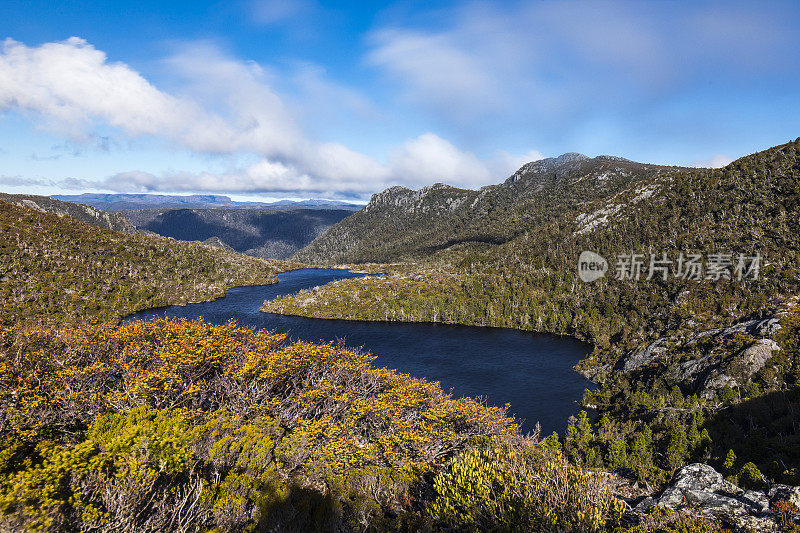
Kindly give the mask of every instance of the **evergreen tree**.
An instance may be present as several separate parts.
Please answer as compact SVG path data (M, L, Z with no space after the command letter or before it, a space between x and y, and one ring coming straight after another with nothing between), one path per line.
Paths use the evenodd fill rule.
M543 444L547 447L555 451L561 451L562 448L558 433L555 431L543 440Z
M572 460L581 464L592 464L587 459L588 455L594 435L591 423L588 418L586 411L581 411L577 419L572 415L568 420L568 425L565 443L565 450L567 454Z
M619 432L612 436L608 444L608 451L606 457L606 464L612 468L620 468L628 466L627 444L626 439L623 433Z
M725 474L733 474L737 458L736 455L732 449L729 449L725 459L722 466Z
M651 429L647 424L643 424L642 428L637 432L632 445L629 456L629 463L638 479L642 480L646 478L648 472L653 468L653 438Z
M689 444L685 424L681 423L677 423L671 429L668 436L668 443L665 456L667 464L670 468L676 468L686 463L689 454L688 452Z

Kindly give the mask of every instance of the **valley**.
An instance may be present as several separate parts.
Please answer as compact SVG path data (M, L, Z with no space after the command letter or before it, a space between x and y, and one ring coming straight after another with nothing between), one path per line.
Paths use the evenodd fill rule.
M527 164L503 183L475 191L438 184L415 191L396 187L375 195L362 210L325 219L327 208L300 213L319 222L313 239L303 230L314 225L294 208L273 212L286 239L296 238L290 262L242 256L224 239L246 249L248 224L267 215L262 208L124 210L136 223L87 207L31 196L5 196L1 203L3 392L11 464L6 480L7 516L29 524L64 524L63 501L40 502L35 487L68 482L55 474L81 449L70 483L90 487L99 474L90 461L130 462L145 444L135 436L125 444L108 444L107 424L119 424L160 443L176 423L187 438L157 461L173 461L183 454L204 465L199 478L216 485L225 499L193 504L191 519L205 523L253 523L252 515L224 502L233 497L255 510L260 489L234 487L268 467L265 481L291 497L265 500L278 508L298 510L296 498L322 498L319 487L334 480L342 486L332 517L368 513L372 522L388 528L393 514L413 523L465 525L447 506L471 493L452 475L462 459L500 471L473 483L489 483L505 475L533 528L553 523L536 499L561 475L573 476L556 515L579 531L632 520L700 527L702 520L683 499L658 519L658 501L692 476L705 476L718 491L746 491L718 508L705 507L712 528L770 528L780 516L765 510L798 483L798 307L799 141L791 142L712 170L646 165L608 156L593 158L572 154ZM658 276L626 275L621 257L677 257L698 251L731 257L719 275L680 276L672 263ZM571 336L592 346L562 366L557 345L540 338L517 354L491 331L514 338L514 330ZM587 283L578 278L578 255L588 249L610 260L606 275ZM244 439L220 467L215 455L228 445L207 436L217 423ZM171 473L148 472L149 482L182 483L196 475L177 465ZM267 287L288 269L287 280L308 274L321 283ZM71 355L68 363L37 361L37 348ZM364 485L379 478L382 489L352 508L346 498L365 498ZM736 270L733 257L758 257L758 271ZM270 436L269 453L246 440L247 432ZM109 390L124 390L129 400L96 395L95 382ZM146 515L152 525L171 520L166 508ZM320 267L337 265L372 274L340 274ZM546 418L546 434L529 433L536 418ZM425 500L422 511L409 511L407 497ZM149 497L173 503L174 493L155 491ZM116 510L114 519L134 523L130 510ZM495 443L494 452L471 446L483 438ZM109 510L109 500L92 496L91 505ZM115 493L134 503L138 497L120 486ZM270 456L245 465L241 458L265 453ZM490 401L479 404L467 397L484 393ZM419 336L432 346L424 348L407 340ZM33 467L51 477L33 482ZM37 451L44 446L57 450L49 459ZM531 476L544 476L545 485L530 485ZM716 494L697 487L702 502ZM478 363L480 377L463 371ZM487 326L486 333L456 327ZM457 346L470 341L474 355ZM75 429L91 436L74 441ZM263 407L252 404L256 389ZM103 415L81 416L85 408ZM453 326L452 335L435 324ZM313 470L321 460L327 473Z
M300 209L289 207L276 208L246 207L242 208L172 209L129 209L118 212L139 229L183 241L206 241L216 238L224 246L246 255L268 259L288 259L334 224L353 213L350 209L332 209L325 207Z

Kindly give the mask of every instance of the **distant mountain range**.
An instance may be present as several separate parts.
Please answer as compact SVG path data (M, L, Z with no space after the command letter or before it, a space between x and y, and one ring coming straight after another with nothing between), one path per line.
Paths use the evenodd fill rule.
M123 210L155 208L159 209L180 208L248 208L257 207L290 208L300 207L309 208L331 208L356 210L361 209L361 205L322 199L312 199L300 201L283 200L271 203L259 202L245 202L233 201L230 197L222 195L182 195L134 194L83 193L78 195L55 195L51 197L64 201L89 205L110 212Z
M80 204L44 196L0 194L0 201L42 212L71 217L91 225L124 233L158 235L184 241L197 241L226 250L266 259L284 259L291 256L336 223L350 215L353 209L327 200L311 200L304 202L281 201L269 207L240 205L236 207L127 209L108 212L93 205ZM193 198L199 202L214 201L221 206L227 197L197 195L193 197L174 197L183 199ZM98 195L59 195L59 198L86 198L90 200ZM151 195L130 195L143 197L141 201L161 201ZM121 197L118 202L96 202L100 205L119 205L125 203ZM124 197L129 195L106 195Z

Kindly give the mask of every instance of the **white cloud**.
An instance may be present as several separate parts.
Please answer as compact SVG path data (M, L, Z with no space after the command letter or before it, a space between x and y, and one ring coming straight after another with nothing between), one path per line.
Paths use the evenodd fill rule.
M543 154L537 150L533 150L521 155L514 155L502 150L496 150L491 165L495 175L505 177L509 176L515 172L520 168L527 163L539 160L544 158Z
M481 160L471 152L460 150L450 142L432 133L427 133L406 142L391 154L390 159L391 174L404 183L413 186L425 186L435 181L463 187L476 188L481 186L502 181L525 163L541 159L542 154L534 150L522 155L513 155L503 151L496 151L491 159Z
M58 186L75 189L97 187L118 191L298 192L365 195L395 184L422 186L439 180L461 187L475 187L499 181L526 161L501 151L484 161L433 133L426 133L404 143L390 153L387 164L335 142L321 142L311 139L298 123L295 112L271 86L275 75L257 63L234 60L209 42L186 44L163 62L177 82L172 94L159 89L128 65L110 62L104 53L78 37L34 47L6 39L0 54L0 109L20 110L30 114L50 129L86 143L95 142L97 127L109 125L125 136L161 139L178 148L209 154L248 155L256 163L224 172L145 172L135 169L117 174L97 183L75 178L57 181ZM323 73L312 68L301 76L308 90L332 102L344 102L365 113L373 110L358 95L325 80ZM536 153L523 156L529 160L541 155Z
M180 50L164 61L174 75L182 81L182 91L186 99L200 103L209 115L212 110L225 119L214 128L196 127L186 137L184 142L191 149L208 151L229 152L240 150L252 151L271 157L294 158L308 141L282 100L269 85L268 72L255 62L242 62L223 54L218 48L207 42L184 44Z
M224 192L244 194L282 193L299 195L311 194L345 198L366 198L376 191L397 183L416 188L436 182L445 182L454 186L475 188L502 180L525 163L541 158L541 154L534 151L522 156L514 156L505 152L499 153L484 162L471 153L459 150L454 145L432 133L427 133L405 143L393 152L388 166L376 166L372 160L349 152L346 148L336 144L324 145L317 155L319 166L339 169L340 174L322 181L288 164L262 160L244 167L221 173L202 172L198 173L174 172L157 175L138 171L119 173L100 183L91 184L84 181L72 181L71 188L101 187L118 192L153 192L160 191L183 192ZM350 176L371 176L372 179L355 179Z
M137 73L124 64L107 62L106 55L79 38L73 37L64 42L47 43L35 49L10 39L4 41L0 58L0 109L16 108L35 113L45 119L50 127L58 129L62 132L85 132L93 120L100 120L133 135L166 134L173 137L186 135L186 125L199 120L201 127L213 127L216 121L190 102L173 97L158 90Z
M408 141L396 150L390 157L390 164L395 175L402 178L404 183L414 186L420 186L429 184L434 181L465 186L473 186L486 184L493 179L486 167L474 154L457 149L454 145L432 133L427 133Z
M246 167L222 173L201 172L197 173L179 172L156 174L137 171L120 173L96 183L76 182L72 184L74 189L100 188L117 192L192 192L220 192L238 194L261 194L322 195L332 198L364 198L374 191L361 180L333 182L320 181L300 172L296 169L280 163L263 160Z
M306 15L316 10L317 6L312 2L308 0L254 0L251 5L250 13L255 22L265 25L274 25L293 20L301 16Z
M297 95L293 99L295 103L295 114L303 116L313 122L319 121L321 116L329 116L336 120L341 120L342 115L346 113L353 114L360 119L372 119L380 117L380 112L372 101L358 91L351 88L335 82L328 78L326 70L319 65L305 62L296 65L291 77L291 81L296 88Z
M490 110L501 106L500 95L502 81L493 76L482 58L463 47L455 36L446 33L426 34L414 31L388 29L375 32L370 39L374 49L367 56L368 63L385 69L394 81L400 82L407 90L407 96L411 99L424 102L433 108L445 111L456 118L464 105L473 108L479 103L481 107Z
M731 157L723 154L713 154L709 159L703 160L697 160L692 162L690 166L694 167L703 168L720 168L726 166L734 160Z
M182 81L180 97L160 91L127 65L108 62L105 54L81 39L71 38L66 41L32 47L7 39L0 55L0 109L18 109L36 114L50 128L73 136L79 131L87 140L95 123L108 124L133 137L148 136L166 139L175 146L206 153L254 153L268 160L281 161L290 166L308 169L309 179L373 182L381 167L377 161L333 143L318 143L307 138L277 94L269 86L266 73L258 64L242 62L229 58L207 42L188 45L166 60L168 67Z
M22 187L39 186L45 184L50 184L43 181L43 180L32 178L28 178L20 176L14 176L0 175L0 185L11 187Z

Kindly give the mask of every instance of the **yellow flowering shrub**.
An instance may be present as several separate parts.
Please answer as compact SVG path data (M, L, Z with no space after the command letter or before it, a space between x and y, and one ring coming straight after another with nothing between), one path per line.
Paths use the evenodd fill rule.
M0 473L0 507L3 525L16 529L175 529L177 524L191 523L231 530L272 523L276 516L304 516L300 509L335 498L338 519L364 526L397 514L412 504L417 484L477 438L511 438L518 428L502 409L485 406L470 399L450 397L435 384L372 366L373 356L334 344L286 343L285 336L242 328L233 323L221 326L165 319L116 327L97 323L59 329L16 326L0 328L0 454L6 461Z

